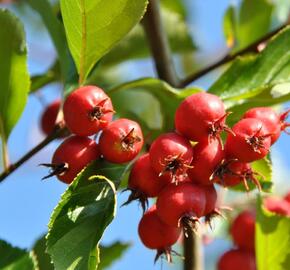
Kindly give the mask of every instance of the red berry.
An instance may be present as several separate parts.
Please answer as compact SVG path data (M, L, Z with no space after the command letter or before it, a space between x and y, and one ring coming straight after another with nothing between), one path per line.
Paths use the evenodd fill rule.
M132 192L128 200L124 205L129 203L134 200L139 200L142 206L144 211L148 202L148 198L153 197L157 197L166 184L169 182L163 178L158 176L151 166L148 152L140 157L134 164L132 169L130 173L128 184L128 189Z
M206 199L206 203L204 211L204 216L211 215L211 214L215 215L216 213L215 214L217 199L217 193L215 188L214 185L208 185L206 186L202 186L203 189L205 194Z
M195 224L198 220L199 217L203 216L206 205L206 199L205 194L202 187L194 184L185 182L186 183L180 183L179 185L171 184L165 187L160 194L157 200L157 211L159 216L162 221L169 225L177 227L183 226L185 234L187 234L187 231L194 228Z
M193 151L190 142L180 135L173 133L165 133L167 134L160 135L152 144L149 152L151 164L153 168L159 175L170 176L174 182L177 182L179 176L185 174L187 170L190 166L193 156Z
M271 108L267 107L257 107L249 110L244 114L243 118L255 118L260 120L264 123L263 124L267 130L267 132L271 134L271 143L273 144L279 138L281 129L280 122L280 118L278 114Z
M223 254L221 258L219 259L218 264L218 270L234 270L232 269L239 270L256 270L256 264L255 257L254 253L247 251L246 251L239 249L235 249L237 250L230 250Z
M180 105L177 109L175 116L175 126L177 131L189 139L193 141L200 141L210 137L210 138L219 136L220 132L223 130L228 130L228 128L225 124L225 119L227 115L225 111L224 105L220 98L214 95L204 92L194 94L186 98Z
M289 192L285 195L284 200L285 200L290 203L290 192Z
M286 112L279 115L271 108L269 107L257 107L249 110L244 114L243 118L256 118L262 121L269 134L271 134L271 144L274 144L277 140L279 138L280 134L283 130L287 132L286 130L290 125L290 124L285 121L290 111L290 110L286 111Z
M212 185L212 182L210 178L218 164L220 164L224 157L224 153L222 145L218 139L208 140L207 139L200 142L193 148L194 154L193 160L191 164L192 168L187 171L189 178L196 183L204 185Z
M107 126L103 131L100 137L99 145L101 153L104 157L107 160L114 163L125 163L130 161L134 159L138 155L142 148L143 144L143 136L141 128L138 123L135 122L128 119L118 119Z
M230 158L236 158L242 162L250 162L261 159L267 155L269 151L271 144L271 140L270 135L267 131L263 124L260 120L253 118L246 118L236 123L233 128L234 135L230 133L226 141L225 148L226 155Z
M283 199L275 197L269 197L264 200L264 207L269 211L277 214L283 216L290 216L290 203L287 201Z
M66 99L63 106L64 118L67 126L71 132L77 135L84 136L89 136L95 134L100 130L106 127L112 119L113 113L113 109L112 104L110 99L103 90L95 86L84 86L77 89L70 94Z
M244 211L238 215L233 222L230 230L234 243L240 248L245 249L250 251L254 251L255 249L255 213L251 211Z
M52 158L52 164L41 164L43 165L52 168L52 172L48 176L44 177L44 179L54 175L57 175L58 179L65 183L70 184L81 170L87 165L94 160L97 160L99 157L99 151L98 146L95 141L86 137L72 136L63 141L62 143L56 150Z
M43 132L45 135L49 135L54 129L56 122L57 116L60 108L61 102L60 100L56 100L48 106L43 113L41 117L41 128Z
M229 159L231 160L223 160L223 161L216 169L213 175L213 182L223 185L225 187L229 187L238 185L242 182L247 190L249 190L248 181L249 181L253 182L261 191L261 187L256 175L260 175L259 174L253 171L250 164L248 163L240 162L234 159Z
M156 205L153 205L149 210L145 212L139 224L138 229L139 236L141 240L145 246L151 249L157 249L156 261L159 256L165 253L171 262L170 252L172 244L173 245L176 243L179 237L181 232L180 228L172 227L174 226L169 226L160 220L157 214Z

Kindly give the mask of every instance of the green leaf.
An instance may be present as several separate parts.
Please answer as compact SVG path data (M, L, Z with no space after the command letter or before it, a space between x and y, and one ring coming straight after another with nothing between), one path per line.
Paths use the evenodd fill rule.
M223 100L232 102L230 107L241 103L243 99L249 99L268 91L269 87L273 88L276 85L290 81L290 53L289 49L290 35L290 27L287 28L278 33L269 43L263 51L257 55L237 58L221 77L213 85L209 90L209 92L220 96ZM273 94L271 98L275 98Z
M257 269L260 270L285 270L289 268L289 264L287 264L290 259L290 252L289 248L290 244L290 220L289 218L276 215L265 210L262 206L262 200L263 199L259 198L257 204L257 212L256 231L255 235L256 239L256 247Z
M154 129L160 129L160 131L167 131L173 128L174 122L174 114L176 109L183 99L189 95L193 94L200 91L200 89L194 88L190 88L180 91L182 90L175 89L165 82L157 79L149 78L145 78L120 85L111 89L107 93L112 99L117 111L130 112L138 116L145 121L148 127L152 127ZM153 115L153 114L160 113L161 119ZM122 102L126 99L126 103Z
M31 77L31 82L30 93L33 93L37 91L43 87L53 82L61 80L60 79L60 75L59 64L57 61L54 65L43 74L36 75Z
M229 6L223 18L224 30L226 41L229 47L234 47L234 51L240 50L244 48L257 40L266 34L270 29L272 18L272 14L274 10L274 5L267 0L243 0L239 8L235 8L234 6Z
M131 244L129 243L116 242L109 246L100 246L100 263L98 267L99 270L103 270L108 268L109 267L117 260L121 258L126 251L127 251Z
M24 29L22 24L12 13L7 10L0 9L0 41L0 60L1 58L0 70L0 130L2 138L5 142L22 113L26 104L30 84L30 80L27 67L27 53Z
M235 10L234 6L230 5L226 11L223 20L223 27L224 35L226 39L226 43L228 47L232 48L235 44L236 35L235 30L236 19L235 16Z
M274 5L267 0L243 0L240 8L239 17L238 23L236 28L237 30L237 34L238 46L235 48L238 50L243 48L257 40L268 32L271 25L272 17L272 13Z
M84 82L84 81L91 70L98 60L104 55L119 41L139 22L143 15L148 2L147 0L113 0L109 1L105 0L101 0L97 1L93 0L61 0L61 10L69 47L73 57L80 76L80 83Z
M115 186L118 186L126 170L127 166L109 164L105 162L99 161L91 164L78 175L62 196L61 200L51 216L47 238L47 248L48 252L51 256L55 268L59 270L88 269L95 269L99 262L99 254L98 245L104 231L115 216L116 206L116 193Z
M33 260L32 259L27 251L19 248L13 247L9 244L6 242L2 240L0 240L0 269L5 270L33 270L34 268Z
M41 270L54 270L53 263L52 265L50 257L46 251L46 241L45 236L43 236L37 240L32 250L33 257L36 265L36 269Z
M187 12L186 8L183 1L181 0L161 0L161 3L162 7L168 10L178 14L184 19L186 18Z
M113 66L132 59L136 59L149 57L151 55L150 52L144 32L142 26L139 24L114 48L102 59L102 66L104 67ZM190 35L189 30L183 18L179 14L169 10L163 8L162 13L162 20L163 18L165 30L167 34L172 52L180 54L192 52L197 48L193 41Z
M54 13L53 9L51 5L48 0L27 0L27 2L34 10L38 12L42 19L50 35L55 47L58 54L59 59L62 72L65 79L67 81L71 71L71 57L68 50L66 38L64 28L63 26Z

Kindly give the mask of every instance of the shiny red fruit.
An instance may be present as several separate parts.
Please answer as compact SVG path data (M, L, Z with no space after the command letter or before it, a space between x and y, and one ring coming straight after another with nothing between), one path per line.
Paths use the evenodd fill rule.
M284 200L285 200L290 203L290 192L289 192L285 195Z
M124 205L129 203L134 200L139 200L144 211L148 202L148 198L157 197L163 188L168 184L168 180L158 176L152 168L150 163L149 154L147 153L140 157L134 164L129 175L128 188L131 192L131 194L128 199L128 200Z
M267 155L269 151L271 144L271 136L260 120L253 118L246 118L236 123L232 129L235 134L235 137L233 134L229 134L226 141L225 148L226 156L229 158L235 158L242 162L250 162L261 159Z
M198 183L204 185L212 185L213 183L210 178L216 168L221 162L224 158L224 154L223 147L218 139L207 140L207 139L200 142L193 147L194 155L193 160L191 164L192 168L187 171L189 177L193 182Z
M255 218L256 220L255 213L252 211L244 211L238 215L234 220L231 227L230 232L232 236L233 240L234 243L239 247L250 251L254 251L255 249Z
M101 153L104 157L107 160L114 163L125 163L130 161L134 159L138 155L142 148L144 141L142 132L141 128L137 122L127 119L118 119L107 126L103 131L100 137L99 144Z
M112 119L113 115L113 107L110 99L102 89L95 86L84 86L77 89L70 94L66 99L63 107L64 119L69 130L73 133L80 136L88 136L93 135L107 126Z
M70 184L81 170L87 165L94 160L97 160L100 156L98 146L95 141L86 137L72 136L63 141L62 143L56 150L52 158L52 164L45 164L53 169L51 175L57 175L58 179L65 183Z
M181 232L180 228L172 227L174 226L169 226L160 220L157 214L156 204L154 205L147 211L146 211L141 220L138 227L138 232L141 240L145 246L151 249L155 249L162 252L169 250L171 246L175 244L179 237Z
M151 164L153 168L157 174L171 177L172 181L177 182L179 176L185 174L190 165L193 158L193 152L192 147L189 141L180 135L173 133L167 133L159 136L152 144L149 151L150 158Z
M271 144L272 144L276 142L280 135L281 130L280 121L280 117L272 108L268 107L257 107L249 110L244 114L243 118L255 118L260 120L264 123L263 124L267 130L268 133L271 134Z
M41 117L41 126L42 132L46 135L48 135L54 130L58 113L60 108L61 102L60 100L57 100L47 106Z
M185 223L191 222L193 225L197 221L199 217L203 216L206 205L206 199L205 194L202 187L198 185L191 183L186 182L184 183L180 183L179 185L171 184L165 187L160 194L157 200L157 209L158 215L162 221L169 225L177 227L181 226L186 227L184 226L189 225Z
M208 185L206 186L200 186L203 188L205 195L206 199L206 203L204 211L204 216L208 215L213 214L216 208L217 198L217 193L215 188L214 185Z
M225 120L227 115L225 109L224 105L220 98L212 94L203 92L194 94L186 98L180 105L177 109L175 115L175 127L178 132L186 137L190 140L195 141L201 141L207 139L208 137L213 138L219 136L220 132L226 129L228 129L225 124Z
M283 199L276 197L269 197L264 200L264 207L269 211L276 214L283 216L289 216L290 218L290 203L287 201Z
M225 187L230 187L238 185L241 183L243 183L247 191L249 189L248 183L249 181L253 182L261 191L261 187L259 181L256 177L256 175L260 175L258 173L254 172L250 164L250 163L241 162L234 160L225 160L217 167L213 176L213 182L217 183Z
M239 249L234 250L234 249L228 251L222 255L218 262L218 270L256 270L256 261L254 253L250 252Z

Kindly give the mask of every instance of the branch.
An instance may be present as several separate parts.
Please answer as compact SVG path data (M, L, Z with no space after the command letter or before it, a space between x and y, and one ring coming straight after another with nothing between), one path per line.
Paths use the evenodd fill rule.
M178 86L179 82L176 71L173 64L173 60L171 56L172 55L170 49L165 29L164 29L161 17L159 0L151 0L148 6L148 8L143 20L143 24L152 55L153 55L155 66L159 78L167 82L173 86Z
M184 258L185 256L184 263L184 270L200 270L204 269L203 264L203 256L201 238L198 234L192 231L188 231L188 237L184 237Z
M9 168L0 174L0 183L7 177L17 169L24 163L27 161L51 142L56 139L60 137L67 131L66 128L60 127L61 126L56 126L55 130L41 142L16 162L15 163L10 165Z
M286 27L287 27L287 24L286 24L271 32L267 34L252 44L251 44L245 48L233 54L228 54L222 58L222 59L211 65L197 72L190 75L186 78L181 81L178 86L182 88L186 86L211 71L218 67L227 63L233 60L238 56L251 52L257 52L257 48L261 43L265 42L280 31Z

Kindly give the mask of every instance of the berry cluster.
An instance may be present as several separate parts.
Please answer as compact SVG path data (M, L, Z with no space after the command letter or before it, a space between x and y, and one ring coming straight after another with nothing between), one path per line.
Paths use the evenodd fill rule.
M77 89L68 96L65 101L63 107L63 114L66 127L74 134L63 141L61 145L57 148L52 158L52 163L43 165L51 168L51 172L45 178L55 175L63 182L70 184L79 172L89 163L102 157L110 162L117 163L125 163L130 161L136 157L142 149L143 143L143 135L139 124L128 119L120 119L112 121L114 111L111 100L102 89L95 86L85 86ZM57 115L60 105L60 101L55 101L44 114L42 118L42 130L47 134L53 130ZM98 144L94 139L87 137L100 134Z
M218 270L230 270L234 269L241 270L256 270L255 247L255 213L252 211L244 211L237 216L233 222L230 231L233 241L236 247L224 253L221 257L218 262Z
M264 158L269 153L270 147L278 138L281 132L290 126L285 120L289 111L279 116L270 108L254 108L246 112L242 119L234 125L232 129L227 126L225 122L228 115L220 98L208 93L202 92L187 97L176 110L175 119L175 125L176 131L160 135L151 145L149 152L141 156L134 164L129 178L128 187L131 193L126 204L134 200L139 200L144 212L148 204L148 198L157 197L156 204L147 211L142 218L139 225L139 236L146 247L157 250L157 258L163 253L169 257L171 246L176 242L181 231L187 236L189 231L195 229L196 224L203 217L208 224L212 217L221 214L216 205L217 199L217 194L214 183L227 187L243 183L248 191L249 189L248 182L253 182L261 190L260 184L257 178L258 174L252 170L251 162ZM228 134L224 144L220 135L225 130Z

